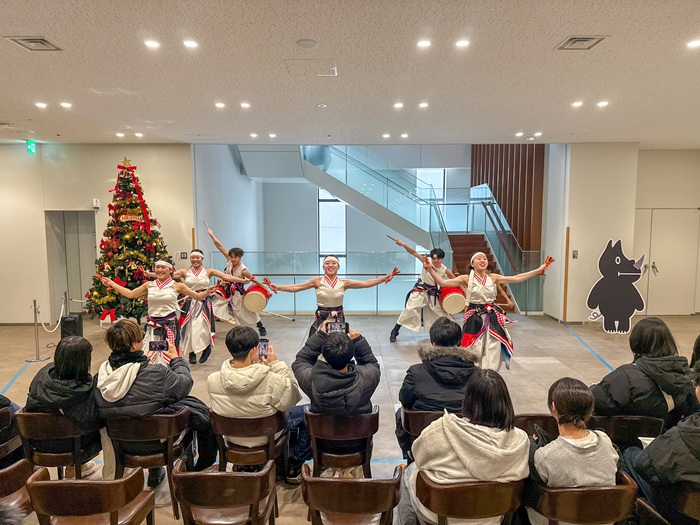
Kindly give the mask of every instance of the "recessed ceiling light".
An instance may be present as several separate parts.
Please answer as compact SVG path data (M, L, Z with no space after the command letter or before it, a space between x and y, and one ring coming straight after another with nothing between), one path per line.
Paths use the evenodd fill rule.
M384 138L390 138L390 134L386 133L381 136Z
M535 137L539 137L543 134L540 132L535 132L534 135Z
M407 133L403 133L402 135L401 133L401 138L408 138L408 134Z
M144 42L146 46L152 48L156 48L160 47L160 43L156 41L152 40L148 40Z
M430 105L426 102L421 102L419 105L420 108L426 108Z
M399 109L404 107L404 104L400 102L398 102L394 104L394 108L395 108Z
M251 133L250 136L252 138L257 138L258 136L259 135L255 133Z
M525 134L522 132L518 132L514 135L517 137L521 137Z
M700 47L700 40L695 40L687 43L688 48L696 48Z
M457 47L459 47L463 48L469 46L469 41L467 40L460 40L455 43L456 48Z
M315 40L309 39L300 39L295 42L298 47L304 48L308 49L316 47L318 44Z
M59 104L62 106L62 107L67 109L72 107L72 104L68 102L63 102Z
M135 133L134 135L139 138L142 138L143 137L143 133Z
M601 101L597 103L598 108L599 107L604 107L608 105L610 103L607 101Z
M222 109L220 108L225 108L225 104L221 102L219 102L215 103L215 105L216 107Z
M120 138L123 138L125 136L124 133L116 133L116 136Z
M239 105L243 108L250 108L250 103L244 102Z
M39 103L35 103L35 106L43 109L47 107L47 104L42 102L37 102Z
M269 138L276 138L277 135L273 133L270 133L269 136Z
M183 40L183 45L189 48L194 48L198 47L198 43L196 41L190 40L185 40L184 42Z
M322 104L318 104L318 107L322 109L327 108L327 104L321 103Z
M422 40L417 43L418 48L419 47L429 47L431 44L432 43L428 40Z
M533 137L528 137L526 140L531 142L535 140L535 138Z
M583 103L582 101L577 101L573 103L572 102L572 107L580 107L584 104Z

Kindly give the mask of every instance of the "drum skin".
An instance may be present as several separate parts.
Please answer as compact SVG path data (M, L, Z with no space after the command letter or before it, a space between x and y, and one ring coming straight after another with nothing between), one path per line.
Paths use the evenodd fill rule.
M464 311L466 296L464 290L459 287L443 287L440 291L440 301L443 308L448 314L454 314Z

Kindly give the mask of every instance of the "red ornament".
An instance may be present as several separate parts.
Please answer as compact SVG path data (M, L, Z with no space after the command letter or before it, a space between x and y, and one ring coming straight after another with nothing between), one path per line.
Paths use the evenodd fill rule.
M141 240L138 240L137 243L137 245L141 246L143 244Z
M108 252L107 255L109 257L113 257L114 254L112 252Z

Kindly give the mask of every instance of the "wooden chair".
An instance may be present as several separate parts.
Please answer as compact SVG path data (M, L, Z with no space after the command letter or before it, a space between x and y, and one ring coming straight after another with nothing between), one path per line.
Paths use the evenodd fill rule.
M671 525L671 523L664 518L645 498L639 497L635 502L635 515L637 516L639 525Z
M282 455L284 460L285 474L288 464L288 436L284 431L287 424L287 411L279 411L272 415L260 418L233 418L221 416L210 409L210 417L212 428L216 436L219 449L219 471L226 471L227 461L235 465L261 465ZM248 447L228 442L225 437L238 438L247 438L264 437L267 442L263 445ZM279 433L279 437L274 436Z
M401 409L401 419L404 430L414 437L418 437L424 429L436 420L440 418L444 415L445 411L421 411L408 409L402 406ZM460 417L462 417L462 413L455 413Z
M0 462L6 459L9 463L21 459L21 453L22 442L19 433L0 444ZM9 407L0 409L0 436L6 434L10 435L17 431L11 430L13 420L12 413Z
M436 513L438 517L438 525L447 525L447 518L470 519L480 519L491 517L504 516L502 523L506 525L510 525L514 513L520 505L523 492L524 480L503 483L497 482L468 482L449 484L438 484L431 481L424 472L419 471L416 480L416 496L426 508ZM426 524L419 518L421 525Z
M0 470L0 505L7 505L11 507L20 509L27 514L32 512L32 507L26 487L27 481L33 472L33 468L30 462L26 458L15 463L4 469Z
M64 416L47 413L26 413L20 410L15 415L26 457L33 465L57 468L59 479L63 479L65 466L74 466L76 479L81 479L81 465L97 456L102 449L100 440L97 434L94 441L84 448L81 441L83 437L88 435L70 419ZM53 445L65 444L67 452L43 452L40 441L51 441Z
M528 483L525 492L524 503L549 519L549 525L555 525L561 522L587 524L612 523L623 525L632 514L637 491L637 485L628 474L622 471L618 471L616 476L617 484L613 486L595 487L558 488L545 486L537 483Z
M362 525L368 523L376 523L376 516L380 514L379 525L391 525L393 516L393 511L401 497L401 482L403 471L401 467L396 466L392 479L349 479L312 477L309 466L305 464L302 469L302 496L310 511L312 525Z
M674 486L665 487L663 494L665 503L669 508L673 508L678 512L695 520L700 520L700 483L684 482ZM636 513L640 520L640 525L667 525L669 522L644 498L638 498L636 504Z
M642 445L638 438L641 437L657 437L662 434L664 426L664 420L659 418L655 418L643 416L633 416L626 415L622 416L592 416L588 423L588 429L602 429L621 450L623 451L632 446L641 447Z
M32 475L27 484L27 489L40 525L106 524L115 525L137 525L146 520L148 525L154 525L155 496L152 491L143 490L144 477L142 469L135 469L125 478L112 481L77 480L57 480L51 481L46 468L41 468Z
M181 506L185 525L219 525L223 523L227 525L261 525L267 522L273 525L275 517L273 511L276 500L275 471L274 461L269 460L261 471L252 473L238 472L222 472L211 469L201 472L186 472L182 460L176 463L174 471L174 484L176 496Z
M310 437L314 461L313 472L314 477L320 476L322 467L347 468L358 466L362 466L365 478L371 478L371 469L370 465L373 435L378 431L379 423L379 407L375 405L371 413L342 416L311 413L308 406L305 407L305 420ZM324 441L342 442L341 441L359 440L358 452L342 453L332 452L325 448Z
M183 408L175 414L169 414L155 415L143 418L116 418L107 420L107 431L112 442L115 454L116 466L115 478L122 478L125 467L138 468L152 468L165 466L170 490L173 513L175 519L179 519L179 511L173 488L173 464L181 455L186 454L188 465L191 469L193 463L192 440L192 433L188 428L190 414L188 408Z

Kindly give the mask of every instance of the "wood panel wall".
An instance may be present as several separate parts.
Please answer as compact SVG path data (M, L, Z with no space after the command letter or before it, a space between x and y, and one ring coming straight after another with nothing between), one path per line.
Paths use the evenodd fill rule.
M523 250L541 250L542 213L545 145L541 144L474 144L472 150L471 185L488 184Z

